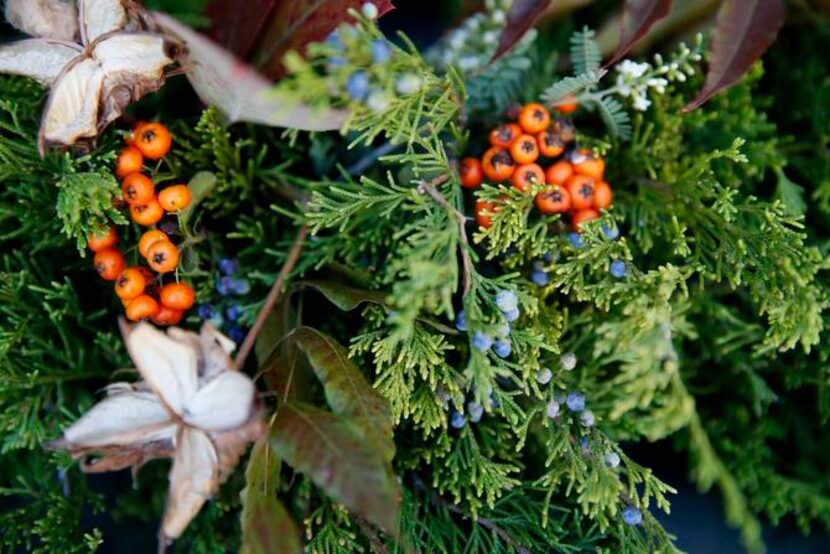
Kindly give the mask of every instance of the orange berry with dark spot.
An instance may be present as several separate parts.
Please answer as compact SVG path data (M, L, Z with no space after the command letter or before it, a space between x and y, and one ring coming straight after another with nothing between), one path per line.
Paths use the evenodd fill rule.
M160 123L155 122L141 124L134 129L134 146L140 150L144 157L154 160L160 159L168 153L172 144L172 138L168 130Z
M158 223L164 216L165 212L157 198L153 197L144 205L136 205L130 206L130 212L132 220L136 223L143 226L149 226Z
M126 202L132 206L143 206L148 204L154 196L155 193L153 184L149 177L140 173L130 173L124 180L121 187L122 197Z
M157 275L149 269L145 267L141 266L135 266L145 279L148 286L153 282Z
M598 218L600 215L596 210L592 209L585 209L577 212L572 216L572 224L574 231L579 232L581 224L588 221Z
M179 310L186 310L193 306L195 299L195 293L191 286L184 283L170 283L161 287L160 298L162 305Z
M151 321L157 325L162 326L176 325L183 319L184 311L171 308L162 304L160 307L158 312L153 316L151 316Z
M545 173L546 181L549 184L563 185L573 174L574 172L570 163L564 160L562 160L548 167Z
M532 163L519 166L512 178L512 186L517 189L523 192L530 192L532 186L544 184L544 173L540 166Z
M535 162L539 155L539 150L537 142L534 136L525 134L517 138L512 144L510 148L511 157L519 164L529 164Z
M156 316L160 310L160 306L158 302L150 296L146 294L142 294L131 300L126 306L126 317L131 321L138 321Z
M559 137L557 134L549 130L541 131L537 136L537 141L540 153L544 156L552 158L561 155L565 149L565 144Z
M522 129L516 123L505 123L493 129L489 135L489 141L491 145L504 148L508 148L518 136L522 134Z
M168 235L162 231L157 229L153 229L145 232L141 237L138 244L139 253L145 258L148 258L149 249L151 245L160 240L170 241Z
M597 180L602 180L604 175L605 163L602 158L594 154L591 150L586 149L582 149L573 153L571 161L576 173L589 176Z
M554 108L557 112L564 115L572 113L578 109L578 105L573 94L568 94L563 96L561 100L562 103L558 105Z
M477 158L471 157L462 159L459 165L459 172L462 186L469 189L474 189L480 186L483 181L483 171L481 163Z
M96 252L104 249L113 247L118 242L118 236L114 226L109 224L104 232L100 234L93 233L89 238L87 246L91 251Z
M124 258L120 251L113 248L106 248L96 252L94 258L94 266L99 275L105 280L112 281L116 280L123 271L125 267Z
M571 197L572 207L576 210L583 210L593 207L595 186L593 178L583 175L574 175L564 183Z
M124 270L118 277L115 282L115 291L117 296L122 299L131 299L135 298L143 293L147 285L147 280L138 267L131 267Z
M172 271L178 266L179 260L179 253L177 247L168 241L157 241L149 247L147 259L149 266L155 271L159 273L166 273Z
M535 198L535 203L538 209L543 213L548 214L563 213L568 211L571 206L571 201L569 192L565 187L557 185L552 185L544 188Z
M122 179L131 174L141 172L143 165L143 155L140 150L132 146L127 146L118 155L116 163L116 175Z
M508 151L500 147L492 147L486 151L482 159L482 168L488 179L494 182L500 182L511 178L516 168L516 164Z
M522 128L526 133L535 134L545 130L550 124L551 120L549 112L542 104L536 103L528 103L521 110L518 117L519 123Z
M612 205L612 191L610 186L606 181L601 181L595 184L594 197L594 207L597 209L606 209Z
M185 209L190 205L191 199L191 192L187 184L178 184L166 188L159 193L158 199L163 209L169 213L175 213Z

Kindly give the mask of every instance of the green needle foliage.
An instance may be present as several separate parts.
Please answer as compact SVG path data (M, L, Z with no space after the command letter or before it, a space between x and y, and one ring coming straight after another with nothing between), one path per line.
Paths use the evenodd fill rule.
M727 522L739 529L749 552L763 551L761 528L793 518L805 533L830 527L830 484L826 478L830 397L824 322L830 297L827 276L830 118L826 61L812 58L798 72L825 77L817 87L797 80L788 94L803 101L783 118L776 82L791 69L786 45L740 83L689 115L680 110L702 83L693 49L679 50L685 77L649 86L645 111L602 64L588 28L544 53L532 33L491 69L481 62L495 46L474 32L444 41L424 56L403 36L384 63L373 63L370 44L383 38L373 23L356 14L357 24L340 28L341 43L311 44L306 59L291 53L285 61L290 74L276 86L300 102L346 110L349 115L341 135L283 132L251 125L226 127L214 107L165 122L175 134L174 151L158 168L158 180L191 182L199 204L181 218L185 255L180 277L194 283L200 303L219 303L216 263L236 255L253 290L235 299L244 325L252 324L302 225L311 231L282 296L261 333L247 370L256 376L266 410L266 433L172 549L183 552L272 551L330 553L677 552L676 540L659 523L676 490L626 453L631 442L671 439L700 490L719 489ZM88 525L88 514L104 509L117 520L137 519L155 524L162 510L168 465L155 461L139 471L135 487L110 504L91 491L71 460L41 448L88 408L116 369L130 366L116 329L117 303L74 248L107 222L117 223L127 258L139 233L111 203L120 194L110 169L121 143L119 131L108 130L87 153L71 151L39 158L35 144L43 90L22 78L1 78L0 83L0 418L0 551L91 552L108 538ZM537 98L554 105L570 93L586 108L575 115L580 144L604 154L615 203L573 240L563 218L538 214L531 194L490 182L473 192L462 189L456 161L484 150L489 129L513 102ZM527 71L528 60L550 60L567 51L572 63L569 76ZM346 85L357 70L370 76L372 93L357 101ZM830 45L829 37L817 33L810 43L793 42L792 51L807 55ZM491 226L481 229L472 218L476 201L491 202ZM494 10L465 28L500 29ZM510 353L502 357L481 339L509 339ZM504 298L514 299L519 315L506 325ZM633 508L643 517L636 526L624 521ZM545 271L548 284L533 283L533 271Z

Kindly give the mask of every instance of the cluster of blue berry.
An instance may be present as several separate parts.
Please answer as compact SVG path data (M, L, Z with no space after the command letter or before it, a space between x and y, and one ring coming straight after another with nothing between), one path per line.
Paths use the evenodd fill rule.
M217 292L223 299L217 304L206 303L199 306L197 312L200 318L210 322L218 329L223 330L235 343L242 343L247 333L247 329L239 324L241 313L240 307L228 297L247 295L251 290L250 282L244 278L234 277L239 271L239 261L235 258L224 258L218 263L218 268L221 275L217 281L215 287Z
M495 296L495 303L503 318L502 322L494 335L490 333L479 330L474 331L472 335L472 344L478 351L485 352L491 349L499 358L508 358L512 352L512 344L509 338L512 329L510 324L518 319L520 314L518 297L514 291L505 289L497 292ZM458 330L464 332L468 330L465 311L461 310L457 315L455 325Z
M470 400L465 403L466 412L453 408L449 420L451 426L456 429L462 429L468 422L472 423L478 423L482 418L484 414L484 406L474 400ZM446 411L450 411L450 397L442 388L437 393L442 404L442 408ZM497 403L492 394L490 396L490 409L496 408Z
M546 412L549 419L556 419L559 415L563 403L573 414L579 414L581 424L586 427L592 427L595 423L595 416L586 406L586 400L583 393L576 391L571 391L565 395L559 392L554 393L553 399L548 403ZM642 513L637 507L629 505L622 512L623 522L629 525L639 525L643 518ZM560 367L568 372L576 367L577 359L575 353L569 352L562 355L560 359ZM603 455L603 461L608 468L615 469L621 464L621 458L617 452L610 450ZM546 384L552 379L552 372L546 368L537 372L537 381L541 384ZM590 451L590 442L587 436L583 436L580 440L580 445L583 451L587 453Z
M381 112L389 108L394 98L393 92L403 96L413 94L421 88L422 78L414 72L405 72L390 79L391 73L386 65L394 56L394 50L388 41L382 38L375 38L368 42L352 25L341 25L338 29L331 33L324 43L327 53L326 70L337 80L345 77L345 91L351 100L362 103L372 111ZM364 15L370 19L376 18L377 10L374 4L366 3L362 9ZM356 67L363 67L366 69L353 69Z
M627 275L627 266L624 260L616 259L611 261L609 268L609 272L614 278L621 279ZM620 235L618 227L602 223L602 230L605 236L610 240L616 240ZM573 232L569 234L569 241L574 248L579 249L583 248L585 245L581 234L577 232Z

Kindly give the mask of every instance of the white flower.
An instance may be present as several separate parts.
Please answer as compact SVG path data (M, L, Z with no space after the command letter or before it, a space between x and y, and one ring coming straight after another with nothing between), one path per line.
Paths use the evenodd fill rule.
M651 105L651 101L643 94L639 94L634 97L633 108L638 111L646 111L649 107Z
M652 78L647 80L647 86L653 88L657 93L661 94L665 94L665 88L668 83L667 79L659 78Z
M452 49L456 50L460 50L464 45L467 39L467 35L466 31L462 30L456 30L451 33L449 40L449 44Z
M630 79L636 79L643 76L652 67L647 63L637 63L631 60L624 60L616 68L619 73L623 76Z
M6 16L13 25L36 38L18 41L0 47L0 72L28 76L51 88L43 117L38 139L39 149L43 154L46 142L71 145L79 139L93 137L108 124L120 116L124 107L148 93L157 90L163 82L165 66L172 63L170 43L162 35L147 33L139 13L125 8L121 0L80 0L77 4L60 0L7 0Z
M491 14L491 18L493 22L500 25L506 22L506 15L504 11L500 10L496 10Z
M107 388L107 397L94 406L64 432L60 439L47 444L49 448L66 450L75 458L99 455L80 464L85 472L113 471L132 466L135 470L149 460L161 457L173 457L169 479L170 484L161 533L162 538L177 538L237 463L248 442L256 439L262 431L261 410L257 401L255 386L248 376L234 369L229 353L233 348L232 341L220 334L209 324L204 325L199 335L173 327L165 334L145 322L131 328L125 325L123 329L128 350L143 380L135 384L117 383Z

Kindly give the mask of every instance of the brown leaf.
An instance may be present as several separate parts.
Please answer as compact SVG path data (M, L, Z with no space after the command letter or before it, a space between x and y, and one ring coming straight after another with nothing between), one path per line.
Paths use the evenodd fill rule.
M276 415L273 428L272 445L278 455L297 470L304 473L334 499L378 526L390 535L397 536L400 495L396 481L388 466L351 424L339 416L309 405L289 402L281 406Z
M286 52L294 50L304 54L307 43L322 41L341 23L350 19L347 11L351 8L359 10L366 0L283 0L276 3L270 14L270 18L264 26L252 53L251 62L267 77L276 79L284 74L282 60ZM379 18L393 8L391 0L371 0L378 9ZM222 3L233 4L233 0L218 0Z
M605 66L606 68L614 64L622 58L640 38L646 35L653 25L659 20L667 16L672 6L672 0L626 0L621 20L620 41L617 50Z
M377 449L385 461L391 462L395 452L392 421L387 401L372 387L358 368L348 357L348 351L333 339L318 330L308 327L299 327L289 336L306 355L316 375L323 384L327 402L334 412L349 419L368 441L370 446Z
M241 493L242 506L241 525L243 535L241 552L251 554L283 553L288 554L298 554L302 552L302 548L297 530L287 510L277 497L277 491L279 480L280 460L270 447L270 439L266 436L257 441L252 449L246 472L246 486Z
M551 4L552 0L514 0L509 13L508 12L506 26L502 32L498 46L495 53L491 59L490 63L494 62L512 48L536 22L537 20L547 8Z
M718 13L712 39L712 49L706 83L696 98L682 109L687 112L700 106L716 93L735 84L763 54L775 39L784 22L786 12L783 0L725 0Z
M247 59L262 30L269 20L274 10L281 0L249 0L246 4L245 9L234 9L237 4L237 0L210 0L205 12L212 22L212 26L209 35L217 42L241 59Z
M244 121L267 125L319 131L339 129L347 116L345 112L325 108L317 109L297 103L295 99L273 88L272 84L250 66L235 57L225 49L171 17L154 11L153 16L158 25L179 38L186 44L187 52L180 60L195 91L206 104L216 106L231 122Z

